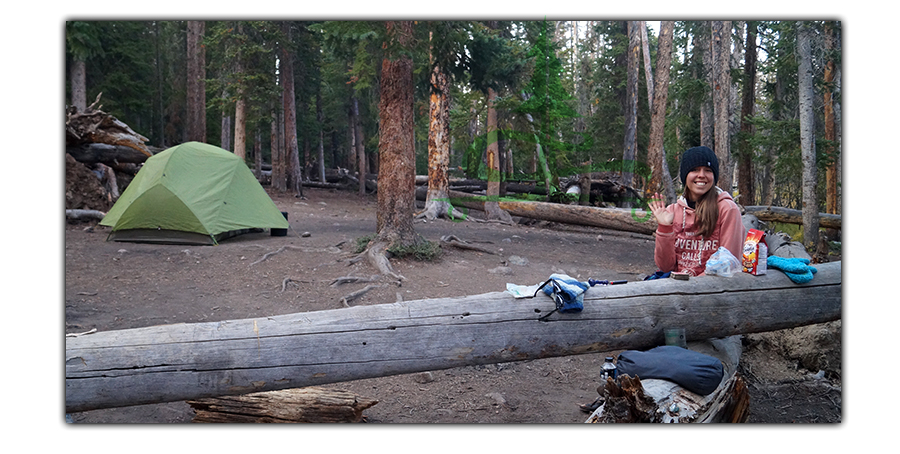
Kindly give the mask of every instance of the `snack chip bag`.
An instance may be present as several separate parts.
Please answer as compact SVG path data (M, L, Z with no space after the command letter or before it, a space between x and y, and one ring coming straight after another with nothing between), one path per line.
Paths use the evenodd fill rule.
M743 246L742 253L742 267L744 272L754 275L762 275L766 274L767 266L767 245L765 242L765 233L756 229L750 229Z

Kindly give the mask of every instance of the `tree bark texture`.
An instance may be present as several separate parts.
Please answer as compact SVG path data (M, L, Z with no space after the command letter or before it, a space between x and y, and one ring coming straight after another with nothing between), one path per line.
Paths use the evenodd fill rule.
M420 241L413 227L415 195L415 164L413 126L413 98L412 61L407 54L386 55L382 62L382 74L380 79L379 128L379 154L380 158L379 189L377 193L376 240L387 243L411 244ZM406 46L412 38L413 26L411 21L390 21L386 23L388 46L391 50L397 45Z
M747 28L742 99L741 116L740 121L743 141L739 155L738 172L738 189L740 196L738 203L745 204L757 203L755 189L756 183L753 161L754 154L753 149L749 142L749 137L753 132L754 128L750 121L755 109L755 91L757 50L756 45L757 35L755 22L747 22Z
M841 262L817 264L818 272L810 283L796 285L783 273L773 270L761 277L739 272L734 277L703 276L684 281L672 279L632 282L622 285L590 287L584 295L584 310L579 313L554 313L554 300L542 293L531 299L515 299L507 292L344 308L241 320L167 325L96 333L65 339L65 411L70 412L305 387L368 378L464 366L651 347L664 344L663 326L685 327L688 341L783 329L836 320L841 318Z
M86 83L86 65L84 60L76 58L73 62L70 73L71 81L71 102L77 112L84 112L87 106Z
M730 66L731 54L731 21L712 21L713 64L714 76L713 97L715 116L715 153L719 161L719 171L718 186L731 194L733 177L730 145L730 127L731 105L730 101L731 91Z
M656 77L652 88L651 107L651 116L650 141L648 152L648 161L651 167L651 177L644 194L651 194L659 190L665 196L667 204L674 202L676 197L672 178L668 168L664 146L664 131L670 71L672 58L674 21L661 21L658 45Z
M205 69L206 65L205 48L202 42L205 31L205 21L187 21L187 66L186 127L187 141L206 142L206 104Z
M284 132L284 142L285 162L287 166L286 178L287 182L287 190L297 195L301 195L301 170L299 160L299 148L297 135L296 108L294 76L293 53L287 46L283 46L281 72L283 76L283 86ZM282 28L288 42L291 40L291 21L283 21Z
M453 208L449 201L449 180L450 140L449 95L450 84L448 75L442 71L439 65L434 64L430 77L429 118L428 151L428 187L423 215L429 220L452 213Z
M362 418L362 411L375 405L379 401L366 397L362 397L350 392L319 387L308 387L247 394L243 395L214 397L188 401L195 413L193 423L347 423L360 422Z
M700 124L701 132L700 144L714 150L715 148L715 126L714 103L712 93L712 89L715 85L714 70L714 50L712 36L712 21L702 21L698 34L695 38L698 42L694 49L698 49L701 54L701 73L697 75L699 79L705 80L710 88L710 96L705 97L701 106L701 113Z
M638 77L640 53L641 49L640 42L640 21L627 21L627 27L629 43L626 59L627 73L627 79L625 109L625 135L623 161L623 184L627 186L633 186L633 175L634 165L637 155L636 146L638 98Z
M803 244L809 250L816 250L818 243L818 232L819 228L818 205L816 190L817 176L815 138L815 125L813 75L810 31L809 25L803 21L797 21L797 47L799 64L798 73L800 132L802 171L802 192Z
M837 153L835 127L835 117L833 97L835 68L835 63L831 53L835 48L833 22L826 20L824 34L826 58L824 70L824 85L823 89L824 105L824 120L825 138L827 142L826 155L830 158L826 171L826 212L833 214L838 213L837 168L837 163L839 159Z
M358 164L359 174L359 185L358 190L360 195L365 195L365 185L367 169L367 162L363 140L361 121L359 113L358 98L355 94L352 98L352 124L353 144L355 148L355 153Z

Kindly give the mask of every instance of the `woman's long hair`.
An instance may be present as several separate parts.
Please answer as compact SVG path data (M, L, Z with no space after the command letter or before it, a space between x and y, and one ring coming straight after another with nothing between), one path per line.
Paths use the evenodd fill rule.
M714 186L696 201L695 210L696 216L697 234L705 238L709 238L715 230L718 218L718 188ZM685 196L687 198L688 192L686 189Z

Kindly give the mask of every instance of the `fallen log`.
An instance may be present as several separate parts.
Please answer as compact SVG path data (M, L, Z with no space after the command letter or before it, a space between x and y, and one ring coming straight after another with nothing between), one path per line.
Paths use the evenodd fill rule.
M66 219L70 221L93 221L91 220L101 221L106 215L106 213L98 210L78 209L66 209L65 212Z
M651 213L636 209L609 208L541 202L502 200L498 202L500 208L507 211L510 215L547 221L604 228L651 235L655 232L657 224ZM485 198L455 191L450 191L450 202L457 207L464 207L483 211Z
M195 413L193 423L327 423L360 422L362 418L362 412L378 403L377 400L359 396L351 392L317 387L309 387L256 393L234 396L224 396L187 401Z
M104 164L123 163L132 163L136 164L145 162L148 157L146 154L131 147L101 143L83 143L66 147L66 152L71 155L78 161L87 164L106 163Z
M685 327L687 341L776 330L836 320L841 318L841 262L821 264L814 279L805 285L794 284L783 273L773 270L763 277L740 273L732 277L703 276L684 281L667 279L589 288L585 294L583 312L546 315L555 309L554 301L543 294L531 299L515 299L507 292L393 303L248 319L189 324L176 324L97 333L66 339L65 366L66 412L186 400L311 386L360 379L475 365L628 349L641 349L663 344L665 326Z
M771 206L744 206L744 214L752 214L761 220L802 225L802 211L788 208ZM826 228L841 229L841 215L824 213L819 213L819 227Z

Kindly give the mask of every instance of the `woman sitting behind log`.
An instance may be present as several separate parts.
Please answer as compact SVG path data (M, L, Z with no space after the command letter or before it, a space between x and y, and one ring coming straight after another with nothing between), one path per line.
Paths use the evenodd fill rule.
M648 206L658 222L655 245L655 262L661 272L685 273L695 276L704 275L706 262L722 245L736 257L740 257L744 235L740 211L730 195L716 186L719 170L717 158L712 150L703 145L686 150L681 159L680 176L685 188L684 194L676 202L666 207L660 194L655 194Z

